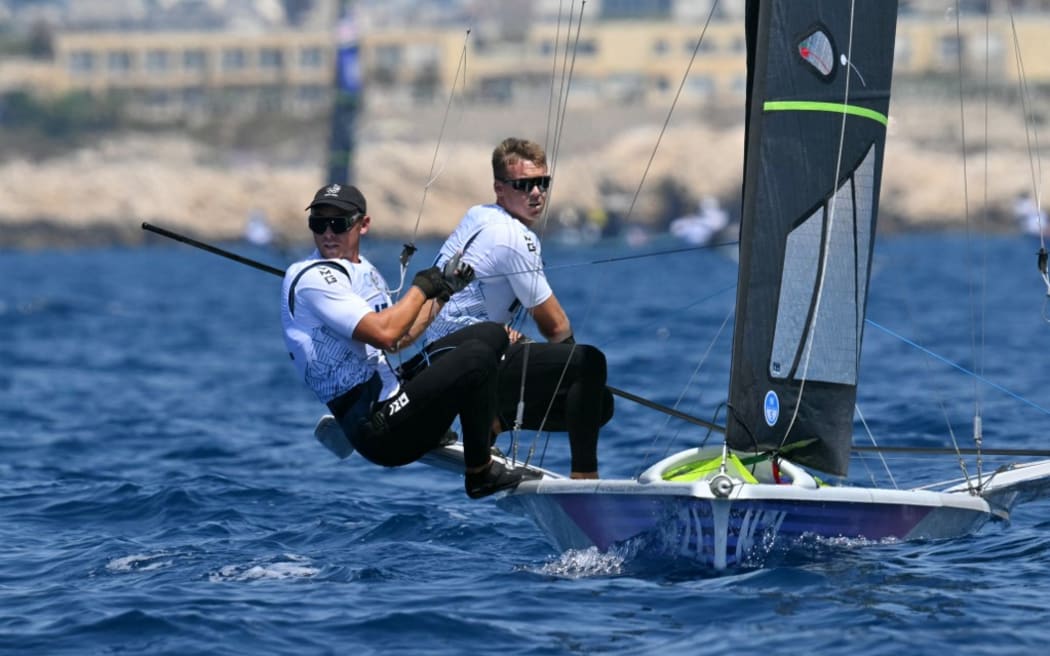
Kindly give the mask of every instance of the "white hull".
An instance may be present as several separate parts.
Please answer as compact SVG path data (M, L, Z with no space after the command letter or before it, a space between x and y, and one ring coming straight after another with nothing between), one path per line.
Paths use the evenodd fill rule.
M814 538L880 542L898 540L955 538L973 533L991 519L1006 519L1015 503L1050 495L1050 460L1024 465L986 478L984 491L974 495L963 484L943 490L902 490L820 485L802 469L781 460L782 482L774 484L769 461L749 467L754 478L747 480L729 468L724 473L716 469L688 482L665 480L666 472L719 458L720 448L686 450L654 465L637 479L572 480L546 472L543 479L526 482L497 502L503 509L530 517L558 550L634 546L717 569L761 565L766 556ZM427 454L424 463L461 472L463 454L458 444Z

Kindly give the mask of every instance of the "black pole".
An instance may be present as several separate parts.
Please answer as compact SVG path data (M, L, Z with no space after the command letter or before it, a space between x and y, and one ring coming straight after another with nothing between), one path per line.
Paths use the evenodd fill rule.
M150 224L146 222L142 222L142 229L167 237L174 240L194 246L201 249L275 275L280 277L284 277L285 271L262 263L210 245Z
M690 423L716 431L724 434L726 429L724 427L677 410L654 402L644 398L614 387L607 385L607 389L613 394L655 410Z

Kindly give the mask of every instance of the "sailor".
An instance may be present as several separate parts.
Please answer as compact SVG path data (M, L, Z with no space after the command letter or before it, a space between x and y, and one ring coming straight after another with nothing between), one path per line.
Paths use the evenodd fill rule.
M465 326L492 320L506 325L513 342L499 366L499 422L493 427L496 433L515 427L533 430L567 431L571 448L571 478L598 478L597 446L600 429L613 415L613 399L606 387L607 368L604 354L596 347L575 343L571 323L544 275L540 242L532 228L544 212L551 183L544 149L532 141L508 137L493 150L492 165L495 203L471 207L442 246L436 264L441 266L458 256L475 271L476 279L448 302L426 332L427 347L424 353L434 360L444 355L439 345L431 343ZM520 331L526 314L530 315L547 343L521 338ZM519 401L523 402L523 415L518 417Z
M516 486L523 479L523 469L508 469L490 458L490 428L496 416L497 365L509 342L503 327L495 323L478 323L448 336L444 345L455 345L454 353L407 381L400 381L388 364L384 350L404 346L413 336L410 329L422 310L431 315L474 276L468 267L454 265L443 270L432 267L416 274L409 289L397 303L392 303L383 276L360 252L361 238L368 232L371 222L364 195L352 185L330 184L318 190L309 206L308 222L317 249L306 259L289 266L283 282L282 320L286 345L298 374L332 412L352 446L368 460L381 466L394 467L411 463L439 445L457 415L460 420L464 448L466 493L474 499ZM423 321L416 326L416 336L426 326Z

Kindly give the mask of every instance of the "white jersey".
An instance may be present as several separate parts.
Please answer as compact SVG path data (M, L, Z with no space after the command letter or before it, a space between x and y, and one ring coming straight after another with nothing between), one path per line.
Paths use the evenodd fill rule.
M473 267L476 279L463 290L453 295L426 332L426 341L433 341L470 324L487 321L507 324L511 322L519 308L531 309L547 300L553 293L544 273L539 239L531 230L498 205L491 204L471 207L457 227L444 243L439 253L436 264L440 266L460 251L464 252L462 261Z
M285 274L282 292L282 321L286 346L300 376L323 403L328 402L369 379L378 371L383 383L380 400L390 398L398 389L398 380L388 365L383 351L352 338L355 328L366 314L379 311L391 304L387 285L378 270L363 256L357 264L346 260L322 260L316 250L309 258L291 265Z

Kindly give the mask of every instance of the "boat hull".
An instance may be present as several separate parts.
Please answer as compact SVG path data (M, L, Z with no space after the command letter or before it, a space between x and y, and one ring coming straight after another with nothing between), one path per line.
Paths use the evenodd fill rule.
M968 534L983 526L992 516L988 502L970 495L920 491L881 490L851 487L823 487L807 490L793 485L739 484L725 497L718 497L707 483L644 483L632 480L594 482L559 479L526 483L499 502L504 509L529 516L556 548L563 550L595 547L603 552L624 544L674 558L685 558L715 569L740 566L761 566L770 554L783 552L812 539L874 541L950 538Z

